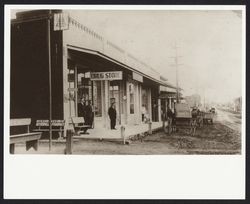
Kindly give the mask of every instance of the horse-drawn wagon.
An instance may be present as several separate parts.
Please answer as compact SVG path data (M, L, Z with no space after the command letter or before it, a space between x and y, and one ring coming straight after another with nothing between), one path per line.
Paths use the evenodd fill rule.
M204 124L213 124L214 113L210 112L204 112L203 120Z
M176 122L176 126L189 126L191 121L192 117L190 109L191 108L187 105L189 104L180 103L175 105L175 114Z

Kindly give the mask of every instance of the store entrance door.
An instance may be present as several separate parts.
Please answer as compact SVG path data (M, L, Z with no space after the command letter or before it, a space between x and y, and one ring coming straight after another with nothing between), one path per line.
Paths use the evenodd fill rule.
M93 81L93 101L94 119L94 125L96 128L100 128L104 127L104 119L103 112L104 106L103 108L104 92L104 88L103 81Z
M110 96L109 106L111 106L112 103L115 103L115 107L117 115L117 117L116 124L119 125L121 124L121 99L122 101L120 91L120 85L119 81L110 81L110 89L109 87L110 92L109 96Z
M77 80L77 102L78 106L77 111L77 116L80 117L84 117L86 123L91 126L94 127L94 119L93 100L93 83L94 82L90 81L90 76L89 72L80 73L78 69Z
M95 128L103 128L105 125L104 115L105 115L103 111L105 109L103 101L104 101L104 81L94 81L90 80L90 74L91 73L88 72L84 73L79 73L77 79L78 77L77 88L77 95L78 103L81 103L82 100L84 104L86 104L91 103L92 113L92 120L93 122L92 127ZM78 110L78 116L81 115Z

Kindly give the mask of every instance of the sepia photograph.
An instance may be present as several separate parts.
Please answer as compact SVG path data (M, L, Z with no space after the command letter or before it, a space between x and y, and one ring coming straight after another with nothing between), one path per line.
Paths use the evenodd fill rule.
M123 154L127 155L170 154L241 154L242 133L242 10L95 10L89 10L39 9L37 10L11 10L10 59L10 133L9 147L11 154L93 154L110 155Z
M246 127L245 123L246 111L245 107L246 75L246 19L245 6L220 5L212 6L126 5L6 5L4 15L5 24L4 37L4 199L13 199L170 199L245 199L245 189Z

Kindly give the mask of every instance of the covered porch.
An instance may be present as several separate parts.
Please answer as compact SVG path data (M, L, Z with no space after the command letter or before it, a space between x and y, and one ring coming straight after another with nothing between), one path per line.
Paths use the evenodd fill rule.
M154 131L158 130L163 127L163 123L161 122L154 122L150 123L144 123L136 125L118 125L116 126L116 130L113 130L105 128L98 128L90 129L88 130L89 134L83 134L75 136L74 137L74 138L81 139L91 139L110 140L127 140L132 138L135 136L142 134L149 133L149 134ZM151 124L151 129L150 127Z
M100 138L98 132L105 128L110 132L108 135L116 135L118 131L109 131L110 125L108 114L108 109L113 101L115 103L117 114L117 119L116 123L118 129L122 126L134 126L143 125L141 110L143 104L146 109L148 119L155 122L160 120L160 111L159 100L157 99L159 90L158 89L160 82L136 70L99 53L95 51L86 50L86 49L73 46L67 45L67 66L64 70L64 77L66 82L64 86L64 94L65 98L64 103L64 117L70 126L71 117L79 117L78 109L78 105L82 99L91 101L93 106L94 119L93 122L94 129L90 129L91 136L97 134L97 138ZM112 73L119 72L121 73L121 78L117 79L96 79L91 75L112 72ZM152 101L152 98L155 99L155 105ZM152 90L153 90L153 94L151 95ZM70 127L66 127L68 130Z

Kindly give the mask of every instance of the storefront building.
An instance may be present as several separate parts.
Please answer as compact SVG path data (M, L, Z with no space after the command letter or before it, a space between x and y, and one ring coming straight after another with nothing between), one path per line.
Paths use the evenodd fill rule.
M87 101L91 101L94 114L94 128L109 128L108 108L114 101L117 113L117 125L136 125L142 123L142 106L146 111L146 116L152 121L161 121L161 116L163 100L160 96L162 91L169 88L173 93L174 89L170 85L161 80L160 74L144 63L118 46L107 40L89 28L78 22L67 14L61 11L52 11L44 10L42 11L31 11L18 13L16 19L12 20L11 33L11 102L10 108L11 118L26 117L31 117L33 121L40 119L48 119L49 115L48 103L48 98L52 97L52 119L66 119L66 130L70 125L70 118L78 115L77 107L81 100ZM51 73L51 88L49 85L49 73ZM52 91L52 95L49 95L49 87ZM49 69L48 63L51 63L51 69Z

